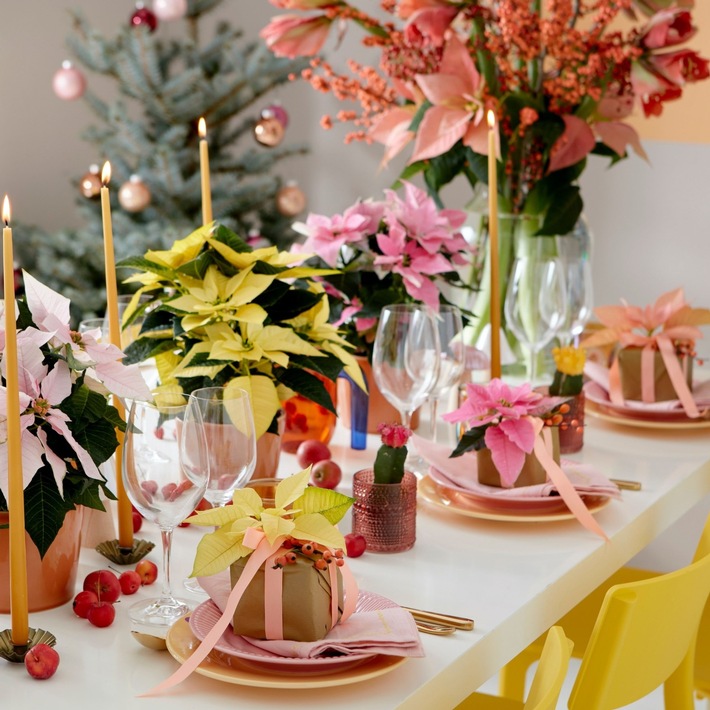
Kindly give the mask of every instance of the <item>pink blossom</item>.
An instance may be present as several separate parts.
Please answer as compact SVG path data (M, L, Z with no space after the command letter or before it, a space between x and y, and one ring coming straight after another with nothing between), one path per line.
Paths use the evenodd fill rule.
M410 163L444 154L460 140L476 152L487 155L488 151L487 133L488 129L484 117L484 106L481 96L483 81L467 48L456 36L452 35L445 47L438 74L416 75L417 83L432 106L425 114L418 129L414 151Z
M660 49L683 43L692 37L697 31L692 24L692 17L689 11L678 8L671 8L657 12L651 19L642 33L640 41L641 45L649 49Z
M398 15L404 19L409 19L409 26L414 26L423 35L429 38L436 46L440 46L444 40L445 34L454 19L460 11L460 7L452 4L446 0L404 0L398 4Z
M383 445L393 448L400 448L406 445L412 433L410 429L403 425L395 423L380 423L376 429L381 436L381 441Z
M565 115L561 117L566 125L563 133L553 145L550 152L549 172L553 172L574 165L588 155L595 146L596 142L592 129L586 121L573 115Z
M327 38L332 22L329 18L323 15L312 17L303 17L296 15L280 15L273 18L267 26L261 30L260 37L265 40L266 44L276 55L293 59L299 56L312 56L319 52Z
M700 57L698 53L691 50L679 50L677 51L651 55L646 60L648 66L655 73L675 85L682 86L687 82L691 83L710 77L709 60Z
M339 0L269 0L270 3L275 6L284 9L288 9L309 10L330 7L339 4Z
M639 62L634 62L631 71L631 82L635 93L641 103L645 117L661 116L664 102L680 99L682 93L682 88L651 71Z

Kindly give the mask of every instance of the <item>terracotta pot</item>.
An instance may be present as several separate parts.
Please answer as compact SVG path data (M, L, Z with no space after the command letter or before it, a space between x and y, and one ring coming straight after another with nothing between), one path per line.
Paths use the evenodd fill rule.
M278 434L268 432L261 435L257 440L257 450L256 465L250 480L269 478L275 478L279 464L281 449L281 439L284 431L285 423L285 417L282 411L278 418Z
M75 585L81 542L81 532L84 510L80 505L76 510L67 513L62 527L42 560L37 548L27 534L26 543L29 612L35 612L56 607L71 601L75 594ZM10 609L9 566L9 530L3 526L0 530L0 613L8 613ZM0 525L6 525L8 521L8 513L0 513Z
M534 454L526 454L522 470L512 487L525 487L545 483L547 476L546 472ZM476 452L478 481L482 484L497 487L503 487L500 475L492 460L490 449L484 448ZM551 427L550 432L552 436L552 450L553 458L558 464L560 459L560 451L558 431L556 427Z
M389 423L393 422L401 423L401 418L398 411L386 399L377 386L373 374L371 366L367 358L363 356L355 356L368 386L367 423L367 433L377 433L377 426L384 422ZM337 409L339 422L349 429L351 428L351 382L339 376L337 383ZM415 412L412 418L412 428L416 429L418 422L418 412Z
M373 552L403 552L413 547L416 537L416 503L417 479L413 473L406 471L401 483L374 483L374 473L372 469L364 469L355 473L353 479L353 496L355 500L352 510L353 532L364 536L367 543L367 550Z

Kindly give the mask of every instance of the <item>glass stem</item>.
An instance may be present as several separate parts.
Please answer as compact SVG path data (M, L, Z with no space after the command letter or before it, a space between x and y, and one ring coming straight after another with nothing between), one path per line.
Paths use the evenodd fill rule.
M435 444L438 439L437 415L439 398L435 395L431 395L430 414L430 419L431 417L430 426L431 439Z
M403 425L411 429L411 424L412 412L404 410L400 410L400 417Z
M534 386L534 382L536 377L536 369L537 351L531 347L530 349L529 372L529 379L531 386Z
M163 570L163 577L161 595L161 600L168 600L172 599L170 576L170 568L171 548L173 529L161 529L161 538L163 558L162 564Z

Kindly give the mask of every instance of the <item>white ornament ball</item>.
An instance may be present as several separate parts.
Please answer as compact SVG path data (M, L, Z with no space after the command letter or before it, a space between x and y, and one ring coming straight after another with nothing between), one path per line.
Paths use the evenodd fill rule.
M153 12L159 20L165 21L169 21L181 19L186 15L188 7L187 0L154 0L153 5Z
M132 175L129 180L120 187L118 194L119 205L128 212L134 213L143 211L150 204L152 195L149 188L138 175Z
M63 100L74 100L79 98L84 94L86 86L86 79L83 73L72 65L71 62L65 61L62 66L54 75L52 82L52 87L54 92L57 97Z

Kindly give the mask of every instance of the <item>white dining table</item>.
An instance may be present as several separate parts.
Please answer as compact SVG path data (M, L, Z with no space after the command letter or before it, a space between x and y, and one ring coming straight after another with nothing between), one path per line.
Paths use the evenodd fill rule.
M685 515L710 492L710 429L658 429L621 426L589 417L583 450L569 458L591 464L610 477L640 481L641 491L626 491L594 515L610 539L607 543L575 521L527 522L473 518L420 501L418 507L416 544L410 551L396 554L367 553L349 562L361 588L406 605L475 619L475 629L446 636L422 635L426 657L412 658L387 673L368 680L328 687L288 689L237 685L194 674L176 687L156 697L136 697L169 676L178 665L168 652L153 651L138 644L130 634L126 608L136 599L158 595L158 585L141 588L136 596L121 598L113 626L98 629L73 614L71 605L31 615L30 626L46 629L57 635L61 663L55 676L47 681L32 680L21 665L0 664L0 708L43 708L74 710L78 707L204 710L215 708L304 708L444 709L454 707L597 585ZM350 493L352 473L372 463L378 439L371 435L366 452L349 448L349 430L339 427L331 445L333 457L345 471L339 490ZM175 531L172 580L175 591L182 590L201 532L195 527ZM92 549L83 549L76 589L89 571L107 566L107 561ZM299 469L294 455L282 454L278 475L285 476ZM146 524L137 536L159 542L157 530ZM10 617L0 614L0 629L10 626ZM350 532L350 519L341 522L342 532ZM160 563L158 545L149 558ZM685 540L690 555L696 539Z

